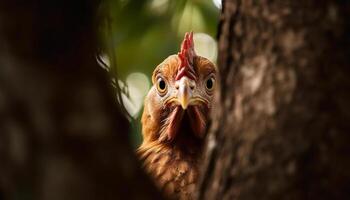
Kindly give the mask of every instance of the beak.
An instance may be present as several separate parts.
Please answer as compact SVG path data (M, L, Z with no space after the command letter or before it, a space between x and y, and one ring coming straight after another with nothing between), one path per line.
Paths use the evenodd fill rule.
M177 96L179 102L184 110L186 110L189 104L192 97L192 93L195 85L194 81L191 80L185 76L184 76L176 83L176 87L178 91Z

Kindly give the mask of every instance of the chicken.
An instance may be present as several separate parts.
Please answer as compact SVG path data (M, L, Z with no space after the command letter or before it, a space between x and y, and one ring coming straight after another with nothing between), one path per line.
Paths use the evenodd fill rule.
M208 119L208 114L210 110L216 78L216 69L213 63L206 58L196 55L194 48L193 37L193 32L186 34L181 46L180 52L176 55L172 55L167 58L160 64L156 68L153 73L152 80L153 85L146 98L144 104L144 109L142 117L142 127L143 141L137 152L144 165L145 169L154 180L159 189L170 199L193 199L193 193L197 182L199 169L204 141L204 136Z

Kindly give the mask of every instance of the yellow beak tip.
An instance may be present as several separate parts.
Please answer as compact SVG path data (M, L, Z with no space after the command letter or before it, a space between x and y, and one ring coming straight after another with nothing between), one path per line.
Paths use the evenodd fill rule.
M182 99L182 101L180 103L183 110L186 110L188 106L189 102L188 104L189 101L186 99Z

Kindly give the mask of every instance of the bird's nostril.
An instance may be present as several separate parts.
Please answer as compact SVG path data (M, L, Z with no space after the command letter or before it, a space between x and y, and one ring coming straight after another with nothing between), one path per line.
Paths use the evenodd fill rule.
M195 87L194 86L190 86L190 89L193 90L194 90Z

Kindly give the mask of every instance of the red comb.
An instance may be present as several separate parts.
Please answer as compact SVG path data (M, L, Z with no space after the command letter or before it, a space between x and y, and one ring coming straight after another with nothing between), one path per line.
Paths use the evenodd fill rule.
M176 77L176 80L179 80L181 77L186 76L191 79L194 80L196 79L195 73L193 67L194 58L196 55L194 48L193 36L193 32L188 33L187 31L181 46L180 53L179 51L178 56L180 59L180 67Z

